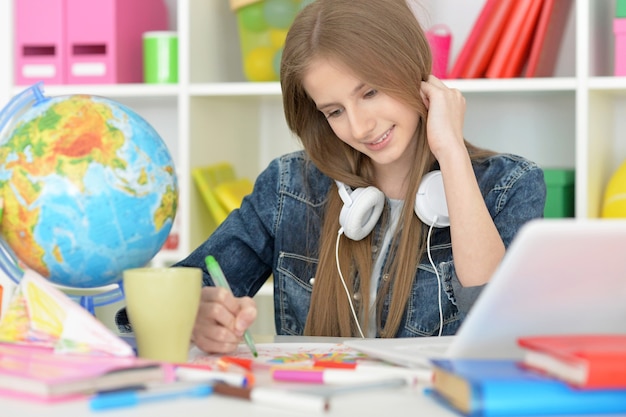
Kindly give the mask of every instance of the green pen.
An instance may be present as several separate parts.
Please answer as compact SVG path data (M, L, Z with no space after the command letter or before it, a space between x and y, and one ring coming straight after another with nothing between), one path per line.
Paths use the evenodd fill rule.
M209 273L214 280L216 285L226 289L232 293L232 290L223 272L216 259L213 256L209 255L204 259ZM258 353L251 335L247 329L244 333L244 339L247 345L250 349L254 357L258 357Z

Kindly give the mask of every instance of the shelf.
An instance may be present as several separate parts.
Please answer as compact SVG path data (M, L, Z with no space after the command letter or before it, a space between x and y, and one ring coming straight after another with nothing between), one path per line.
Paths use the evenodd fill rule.
M539 93L546 93L562 91L575 91L578 85L576 78L568 77L563 78L523 78L499 79L443 80L449 87L456 88L465 93L491 93L500 95L515 92L521 92L530 94Z
M223 160L232 161L240 174L254 177L276 156L299 148L299 144L287 129L283 116L280 83L251 83L243 80L236 16L230 10L226 1L208 2L201 0L166 0L173 18L171 25L179 34L179 85L124 84L120 85L45 85L45 93L52 96L82 93L106 96L129 105L154 125L171 149L180 177L180 206L179 213L181 245L178 251L161 253L159 257L170 260L187 253L203 240L210 229L205 220L206 214L188 174L192 167ZM626 77L586 77L588 73L605 75L612 64L606 40L611 38L610 14L613 0L577 0L568 27L554 78L539 78L444 80L446 84L463 92L467 100L465 135L471 142L500 151L519 153L547 167L574 167L582 174L577 176L577 216L595 215L601 189L608 179L609 171L626 153L617 143L615 109L621 109L626 90ZM467 0L459 11L455 0L425 0L424 5L430 24L444 22L454 29L450 66L456 57L485 0ZM2 3L3 28L10 34L0 38L0 54L12 69L12 1ZM25 86L13 86L11 76L0 76L0 98L7 99L22 90ZM589 117L602 112L598 109L613 109L601 118L612 126L600 128ZM611 136L600 140L601 150L590 151L589 140L591 136ZM609 164L601 164L602 158L610 158ZM591 55L599 62L588 62Z
M600 90L611 94L622 95L626 95L626 77L591 77L588 82L588 88L591 90Z
M456 88L465 93L483 93L506 94L514 92L521 92L531 94L564 91L575 91L578 85L576 78L536 78L534 79L482 79L468 80L446 79L442 80L450 87ZM114 98L141 97L176 97L182 93L183 87L177 84L167 85L129 84L98 85L44 85L45 94L52 95L82 94L86 93ZM262 96L281 96L280 84L276 82L259 83L243 82L208 83L190 84L187 88L186 94L192 97L213 96L249 97ZM589 79L589 87L601 89L626 89L626 78L610 77L597 77ZM16 86L11 88L11 95L17 94L29 86Z
M280 84L277 82L257 83L249 82L229 82L227 83L215 83L193 84L189 86L189 94L192 96L247 96L280 96L281 94Z
M44 83L44 94L51 96L57 96L75 94L89 94L109 97L114 99L117 98L176 98L180 92L180 86L175 84L166 85L133 84L93 85L49 85ZM17 86L12 88L12 93L14 96L29 86Z

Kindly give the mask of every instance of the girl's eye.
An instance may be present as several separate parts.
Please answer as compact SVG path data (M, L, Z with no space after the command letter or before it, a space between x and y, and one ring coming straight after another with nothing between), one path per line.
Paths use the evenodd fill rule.
M364 96L366 98L375 96L377 94L377 90L373 89L368 91L367 91Z
M339 116L342 113L341 110L334 110L325 114L325 116L327 119Z

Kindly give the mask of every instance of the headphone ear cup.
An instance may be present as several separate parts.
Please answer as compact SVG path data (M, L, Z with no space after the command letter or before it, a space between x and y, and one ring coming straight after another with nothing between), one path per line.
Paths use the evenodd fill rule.
M416 195L415 206L415 212L422 222L429 226L440 227L448 227L450 224L444 186L441 171L437 170L426 174L423 178Z
M352 240L361 240L372 231L382 212L385 200L384 195L380 190L372 186L364 188L358 188L350 193L348 202L342 195L344 205L340 213L339 222L345 235Z

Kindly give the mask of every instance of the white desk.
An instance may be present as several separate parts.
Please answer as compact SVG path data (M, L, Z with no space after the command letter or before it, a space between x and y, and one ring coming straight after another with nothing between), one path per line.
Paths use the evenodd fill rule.
M349 417L400 417L404 416L419 417L456 417L460 415L445 408L423 393L423 388L413 388L405 387L345 394L334 397L331 401L331 409L324 413L314 413L298 412L254 404L248 401L216 395L197 399L184 399L144 404L135 407L108 411L94 412L89 409L87 401L77 401L50 405L34 404L0 397L0 415L8 417L81 417L85 416L146 417L193 417L197 416L252 417L344 416ZM304 343L337 341L338 339L297 337L276 337L267 341Z

